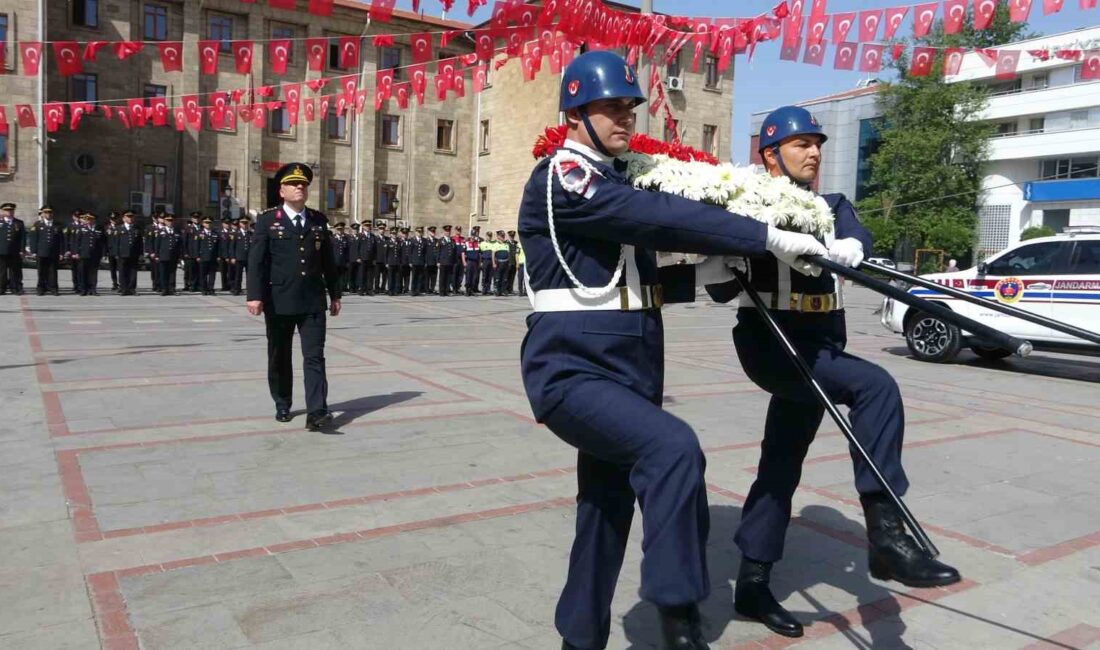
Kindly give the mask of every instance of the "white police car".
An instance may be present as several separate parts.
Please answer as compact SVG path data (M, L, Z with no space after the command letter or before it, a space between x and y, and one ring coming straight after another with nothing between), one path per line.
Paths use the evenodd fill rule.
M954 272L931 274L922 277L978 296L1007 304L1100 334L1100 228L1088 228L1055 236L1024 241L989 258L973 268ZM883 305L881 321L886 328L904 334L909 351L920 360L943 363L954 359L964 344L983 359L1007 358L1012 352L986 344L955 326L887 297ZM1097 353L1100 347L1069 335L938 293L930 289L913 287L910 293L938 303L963 315L1014 336L1028 340L1039 350Z

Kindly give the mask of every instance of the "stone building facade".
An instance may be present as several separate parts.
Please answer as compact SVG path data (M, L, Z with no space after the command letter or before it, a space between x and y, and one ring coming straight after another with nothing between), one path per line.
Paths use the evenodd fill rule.
M545 69L532 82L523 82L517 60L492 73L490 87L475 95L467 78L465 97L436 101L430 81L423 107L412 100L404 111L391 98L375 113L371 96L363 113L345 118L329 116L287 127L280 113L270 113L263 129L239 120L235 129L213 130L205 118L201 131L178 131L170 126L126 129L101 115L86 116L75 133L64 124L48 143L46 197L60 213L82 207L101 213L130 206L146 214L158 207L181 215L197 210L217 217L234 210L263 210L278 201L273 172L283 163L300 160L314 169L311 203L329 214L330 220L385 221L413 226L449 223L504 229L514 228L522 188L532 168L531 144L544 127L558 123L557 100L559 77ZM232 89L302 82L359 73L359 87L373 90L377 69L412 64L408 33L434 32L435 59L473 52L472 39L454 36L446 49L439 48L439 32L479 27L396 10L390 23L369 23L366 3L338 0L331 18L278 9L264 3L245 4L237 0L72 0L47 3L46 41L146 41L142 52L120 62L109 46L77 76L61 77L47 45L46 101L106 101L137 97L165 96L169 107L179 105L181 96L201 94ZM691 51L684 51L679 69L662 70L662 76L681 79L667 94L684 142L729 158L729 119L732 109L732 69L718 75L709 59L696 74L690 71ZM38 131L12 126L7 167L0 167L0 197L31 204L37 200ZM322 72L306 69L305 38L364 35L359 70L341 70L330 56ZM238 75L228 45L220 55L217 75L200 75L196 54L198 40L254 40L252 72ZM15 41L37 39L37 1L12 0L7 66L17 67ZM36 78L11 73L0 76L0 96L8 103L35 103ZM295 39L286 75L271 73L266 40ZM164 73L156 42L183 41L184 70ZM398 34L394 48L375 48L370 37L379 34ZM661 113L651 119L649 134L667 138ZM340 93L332 81L316 96L303 85L302 98Z
M37 129L22 129L16 126L16 118L12 106L18 104L38 104L38 78L19 75L17 42L39 40L38 2L34 0L6 0L0 7L0 70L0 103L7 105L5 113L9 126L8 133L0 136L0 201L13 201L18 205L16 216L25 220L32 217L40 206L40 139L43 134Z

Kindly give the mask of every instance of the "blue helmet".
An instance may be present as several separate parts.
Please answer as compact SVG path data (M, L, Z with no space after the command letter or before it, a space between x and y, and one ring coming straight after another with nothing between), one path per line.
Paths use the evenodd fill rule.
M636 72L623 58L612 52L604 50L596 50L582 54L572 61L564 71L561 84L559 106L559 111L566 111L600 99L633 98L636 105L646 101L646 97L639 84Z
M812 134L820 136L822 145L828 139L817 119L807 109L797 106L783 106L769 113L762 123L759 135L758 152L780 144L784 139L797 135L803 135Z

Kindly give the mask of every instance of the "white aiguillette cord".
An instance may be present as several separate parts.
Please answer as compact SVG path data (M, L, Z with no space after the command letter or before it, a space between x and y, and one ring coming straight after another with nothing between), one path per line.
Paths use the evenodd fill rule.
M558 260L577 292L585 298L601 298L608 295L616 289L623 272L628 246L621 245L619 258L609 284L600 288L591 288L583 284L569 267L561 251L555 229L552 192L552 183L555 173L565 191L581 194L587 189L593 173L599 173L586 158L563 148L558 150L551 159L548 171L546 188L548 225L552 244ZM575 162L585 173L584 177L573 183L567 182L561 168L562 162Z

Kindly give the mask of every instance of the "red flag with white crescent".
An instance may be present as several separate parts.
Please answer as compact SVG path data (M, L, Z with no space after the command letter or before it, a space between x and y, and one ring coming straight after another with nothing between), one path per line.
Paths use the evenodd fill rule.
M422 63L430 61L433 57L432 48L432 35L429 33L419 33L411 35L410 40L411 58L414 63ZM487 36L483 33L479 33L478 38L478 47L480 47L480 43L482 36Z
M483 61L488 61L492 59L495 47L495 39L487 33L483 32L478 32L476 36L475 45L475 51L479 59Z
M175 129L181 132L186 129L186 114L184 108L180 107L176 107L172 109L174 121Z
M997 4L996 0L974 0L974 8L972 21L974 29L979 30L984 30L990 28Z
M95 62L97 58L99 51L106 47L109 43L106 41L90 41L85 45L82 56L84 62Z
M932 2L914 6L914 24L913 28L915 36L919 38L927 36L934 21L936 11L938 6L938 2Z
M182 100L183 108L187 117L188 123L195 123L200 122L202 113L197 95L186 95L181 98Z
M300 111L301 84L297 83L288 84L283 87L283 95L285 102L285 107L287 112L289 125L297 125Z
M935 53L935 48L929 47L914 47L911 64L909 72L912 76L927 76L931 71Z
M151 120L154 126L165 126L167 122L168 111L167 102L165 97L154 97L149 99L149 106L152 112Z
M315 98L311 98L307 99L302 102L302 111L306 122L313 122L316 118L316 107Z
M385 22L390 22L394 10L395 0L373 0L369 10L369 16L372 21Z
M357 115L362 113L365 108L367 96L367 89L361 89L356 92L354 100L354 110Z
M834 69L843 70L850 70L854 69L858 44L850 42L836 43L835 49L834 62Z
M354 102L354 98L358 88L357 80L355 76L350 76L342 79L341 81L341 85L343 92L342 96L345 100L345 102L350 103Z
M392 95L392 90L394 73L393 69L376 70L376 103L378 103L378 98L385 100L389 99Z
M80 73L83 69L83 65L79 52L78 44L74 41L59 41L51 43L57 63L58 71L61 76L69 76Z
M334 0L309 0L308 11L311 14L321 16L332 16Z
M355 97L354 93L350 98L344 95L337 96L335 100L335 111L337 115L343 115L346 111L349 104L353 104Z
M1089 80L1100 79L1100 50L1090 50L1085 53L1085 57L1082 65L1081 78Z
M23 70L24 75L29 76L37 75L40 67L42 55L42 44L39 42L20 42L18 45L21 57Z
M884 46L880 44L868 43L864 43L861 50L859 69L862 72L879 72L882 67L882 59Z
M1032 0L1009 0L1009 15L1010 21L1018 23L1023 22L1027 22L1031 8Z
M852 26L856 19L856 12L843 12L832 15L833 26L832 35L832 40L836 43L846 42L848 34Z
M450 80L444 78L438 74L434 76L433 81L436 93L436 99L441 102L446 100L447 91L450 84Z
M71 104L69 112L70 117L69 122L69 129L76 132L83 117L94 110L94 106L89 103L80 102Z
M19 127L24 128L29 128L37 126L37 124L34 112L31 106L26 104L18 104L16 107L16 121Z
M963 58L964 50L958 47L947 48L944 52L943 67L943 76L952 76L957 75L960 69Z
M157 45L162 66L164 72L182 71L182 42L162 42Z
M52 133L58 131L65 118L65 105L57 102L43 104L43 120L45 124L47 132Z
M1048 15L1059 12L1062 8L1063 4L1063 0L1043 0L1043 11L1044 15Z
M228 97L226 92L216 92L211 94L210 101L209 119L211 128L219 130L225 128L225 119L228 107Z
M252 69L253 45L253 41L249 40L241 40L239 41L233 41L231 45L235 66L237 73L245 75L249 74Z
M827 9L826 4L826 0L812 0L811 9L811 16L815 16L824 15Z
M863 42L874 41L877 35L879 25L883 16L883 11L880 9L859 12L859 24L858 41Z
M485 86L487 80L488 66L485 62L480 62L474 70L472 78L472 89L475 94L481 93ZM559 73L560 71L560 53L559 55Z
M324 37L306 38L306 52L308 68L313 71L323 71L328 45L328 39Z
M944 0L944 4L943 8L944 16L943 20L944 30L945 34L955 34L961 32L962 28L963 20L966 16L968 0Z
M360 36L342 36L338 38L339 50L339 55L338 60L340 68L349 69L357 67L359 62L360 48Z
M779 57L780 60L789 61L797 61L801 48L802 43L800 38L793 43L784 43L781 47Z
M812 44L807 43L803 58L803 63L818 66L822 65L827 41L822 40L821 42Z
M404 82L400 84L397 84L394 89L394 93L399 108L403 110L408 108L411 89L409 82Z
M139 41L122 41L115 44L115 48L116 57L120 60L124 60L133 56L141 52L144 47L144 43Z
M884 32L883 39L888 40L892 39L901 25L909 10L908 6L886 8L884 16Z
M321 78L317 79L311 80L305 82L307 87L314 93L318 93L328 82L328 78Z
M143 99L127 99L126 109L129 114L129 120L132 127L144 127L146 123L145 103Z
M219 41L213 40L201 40L197 42L197 47L200 63L200 74L212 75L217 73L219 50L220 45Z
M827 15L811 15L807 25L807 45L823 44L825 31L829 18Z
M998 51L995 67L995 78L1002 80L1011 80L1015 78L1021 51L1014 49L1002 49Z
M268 47L269 60L271 65L271 73L278 75L285 75L286 73L291 51L292 43L289 39L279 39L270 41Z

